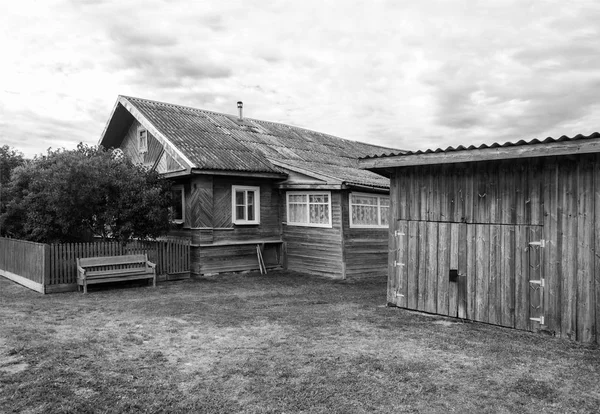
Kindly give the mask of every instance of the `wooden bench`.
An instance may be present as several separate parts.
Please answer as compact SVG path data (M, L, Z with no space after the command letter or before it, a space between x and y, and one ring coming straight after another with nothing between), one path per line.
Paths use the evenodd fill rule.
M152 279L154 288L156 285L156 265L148 261L147 254L137 254L135 255L111 256L87 258L77 258L77 266L78 274L77 278L78 290L83 286L83 292L87 294L87 286L90 284L109 283L109 282Z

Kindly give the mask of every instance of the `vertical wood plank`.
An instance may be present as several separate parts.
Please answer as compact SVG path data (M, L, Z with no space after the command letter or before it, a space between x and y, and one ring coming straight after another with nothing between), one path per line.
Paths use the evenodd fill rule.
M420 254L421 252L419 248L421 242L419 234L419 224L415 221L410 221L408 224L408 248L407 273L407 306L411 309L418 309L419 297L419 289L421 276L419 273L419 263L424 259Z
M490 248L490 226L486 225L476 225L476 233L477 237L476 246L476 286L475 301L476 299L474 320L484 322L488 322L489 295L489 261L491 253ZM480 208L480 212L484 209Z
M402 307L407 307L408 294L408 276L407 278L408 268L408 222L404 220L399 220L397 225L398 235L396 236L397 250L397 265L395 268L395 273L397 277L394 288L395 288L394 294L396 295L396 305Z
M565 182L565 186L566 192L565 196L564 215L564 223L566 234L563 238L561 269L562 276L561 287L561 308L562 310L561 321L562 326L561 331L562 336L573 339L577 338L576 337L577 313L576 309L577 301L577 250L578 245L577 240L578 236L577 215L578 182L577 177L577 164L574 162L564 162L563 166L562 177Z
M515 327L515 284L516 280L515 271L515 226L501 226L502 231L501 258L502 262L500 275L501 275L500 291L501 295L501 304L502 316L501 325L508 327Z
M489 274L488 295L488 322L497 325L501 324L501 297L500 292L501 280L500 267L502 262L501 257L500 234L500 226L496 225L490 225L489 248L489 254L488 258L489 264L488 276ZM492 196L491 199L490 208L493 212L495 201Z
M463 172L464 176L463 180L464 184L462 195L464 199L463 202L463 210L464 222L469 223L475 223L474 214L474 194L475 190L474 167L470 164Z
M438 223L426 223L427 233L426 280L425 305L425 311L431 313L436 313L437 301L436 302L437 292L437 270L438 248Z
M450 229L450 223L443 223L438 224L437 275L437 279L436 286L437 290L436 301L436 313L444 315L449 315L449 277L450 265L451 243L450 238L451 234ZM453 282L454 286L457 283Z
M594 241L595 239L594 250L595 253L594 258L594 294L595 316L595 342L600 345L600 154L596 154L594 158L594 176L593 180L594 196L594 206L595 210L594 215Z
M468 315L469 281L469 271L474 271L473 266L469 264L468 250L469 236L468 227L473 227L466 224L460 224L458 230L458 271L459 275L458 286L457 311L457 317L465 319L471 317ZM471 289L475 288L471 285Z
M578 199L578 232L577 277L577 341L590 342L594 339L595 334L592 327L595 323L594 318L593 293L594 295L593 276L593 257L592 246L594 246L593 233L594 228L591 215L594 209L593 202L593 194L592 165L588 157L582 157L579 166L579 183L578 187L580 192Z
M448 315L454 317L458 317L458 289L461 277L461 270L459 267L459 250L460 224L454 223L450 223L450 259L449 268L457 270L459 274L459 280L455 282L450 282L448 289Z
M548 160L543 171L543 205L544 237L545 243L542 273L545 279L545 299L546 303L544 305L546 330L553 332L560 332L561 304L560 300L561 296L561 284L558 278L557 266L558 260L557 256L558 240L561 238L558 231L558 192L559 188L558 175L558 166L556 161Z
M467 279L467 318L475 321L477 302L476 304L477 284L477 226L475 225L467 225L467 273L466 271Z
M523 330L529 330L529 320L530 316L529 309L529 273L528 256L529 252L528 243L528 226L521 225L515 227L515 318L515 328Z
M419 251L418 256L419 257L417 274L418 280L418 296L417 309L421 311L426 311L426 303L427 280L428 240L427 223L423 221L418 221L418 230L419 238L418 247Z

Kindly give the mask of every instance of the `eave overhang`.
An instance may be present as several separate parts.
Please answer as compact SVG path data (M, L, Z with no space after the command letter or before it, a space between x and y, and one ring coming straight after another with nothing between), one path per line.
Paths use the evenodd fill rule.
M360 159L358 164L361 168L386 174L390 168L425 165L463 163L485 161L496 161L513 159L547 157L596 153L600 152L600 139L589 139L585 140L567 141L524 145L467 150L403 155L388 156Z

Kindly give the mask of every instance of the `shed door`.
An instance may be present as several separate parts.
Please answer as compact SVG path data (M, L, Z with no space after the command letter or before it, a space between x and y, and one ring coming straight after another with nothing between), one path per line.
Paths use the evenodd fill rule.
M388 302L400 307L473 320L526 330L532 330L538 327L543 313L543 284L541 280L542 246L538 243L542 237L542 226L498 225L413 221L399 220L395 224L391 237L388 288Z

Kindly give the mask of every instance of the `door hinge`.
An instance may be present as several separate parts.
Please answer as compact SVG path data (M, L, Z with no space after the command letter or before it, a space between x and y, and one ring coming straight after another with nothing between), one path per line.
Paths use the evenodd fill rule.
M406 234L398 230L395 230L394 232L394 236L403 236Z
M393 267L400 267L405 266L405 264L397 261L395 260L393 263Z
M544 325L544 316L540 316L539 318L530 318L530 320L535 321L540 323L540 325Z
M529 280L529 283L532 284L536 284L540 285L541 288L545 287L545 279L541 278L543 279L535 280Z
M528 244L531 246L538 246L544 248L546 244L546 241L542 239L543 240L531 242Z

